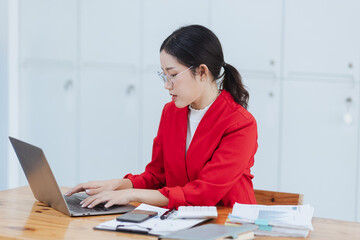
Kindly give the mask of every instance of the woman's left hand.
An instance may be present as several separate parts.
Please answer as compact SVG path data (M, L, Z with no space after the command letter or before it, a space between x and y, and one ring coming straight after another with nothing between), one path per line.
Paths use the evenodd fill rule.
M101 203L106 203L104 206L107 208L112 206L115 205L124 205L132 201L133 201L132 196L133 196L132 191L134 189L123 189L125 190L109 191L104 191L92 196L90 196L82 201L81 203L81 207L85 207L92 208Z

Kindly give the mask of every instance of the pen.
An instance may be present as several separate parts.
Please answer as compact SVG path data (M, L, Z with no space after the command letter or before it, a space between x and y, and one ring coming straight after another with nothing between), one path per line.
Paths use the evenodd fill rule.
M167 219L172 213L176 211L177 210L174 209L166 211L163 215L160 216L161 221L162 220Z

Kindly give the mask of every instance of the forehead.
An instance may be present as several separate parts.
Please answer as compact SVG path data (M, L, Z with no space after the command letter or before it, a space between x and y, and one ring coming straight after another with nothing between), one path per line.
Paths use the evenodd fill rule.
M182 66L182 64L180 64L176 58L171 55L167 53L164 50L160 52L160 58L161 68L164 70L174 69L178 68Z

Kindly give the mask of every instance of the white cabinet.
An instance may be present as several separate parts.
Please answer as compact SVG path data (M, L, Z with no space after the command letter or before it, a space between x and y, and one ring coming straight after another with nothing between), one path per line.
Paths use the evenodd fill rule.
M292 76L300 72L303 75L320 74L327 75L332 74L343 75L350 75L359 80L360 56L360 33L359 29L360 15L360 2L355 0L349 0L339 1L333 0L329 1L321 0L285 0L285 24L284 37L285 41L284 48L285 59L284 64L285 72L285 76Z
M140 0L127 1L121 0L82 0L80 3L80 57L81 65L101 66L108 65L118 67L116 64L120 64L120 67L138 67L139 65L141 50L141 31Z
M49 62L70 64L76 62L77 52L77 38L76 38L78 30L77 19L78 10L77 5L77 1L69 0L56 1L52 0L21 0L19 3L19 24L20 28L19 37L21 63L25 64L29 61L40 61L45 59Z
M77 147L76 119L78 109L73 103L75 102L77 85L74 70L70 68L52 67L47 66L40 68L23 68L21 72L20 107L20 131L21 139L42 148L47 158L57 180L60 185L71 186L76 182L77 176L76 159ZM22 177L22 184L25 184L24 179Z
M252 113L257 121L258 127L258 150L255 157L255 164L252 170L254 177L254 187L260 189L265 189L276 190L278 185L279 133L280 89L281 36L282 14L282 0L265 1L267 0L246 1L226 0L227 1L211 0L211 27L221 42L223 47L225 62L235 66L239 71L243 78L243 82L249 91L250 97L248 110Z
M256 189L262 189L277 190L278 188L279 173L278 169L279 163L279 135L280 93L280 81L273 77L264 75L265 76L255 76L245 75L244 79L245 79L244 83L247 87L250 97L249 106L248 110L253 114L257 122L258 128L258 149L255 158L255 163L252 172L254 176L253 182Z
M358 134L359 84L340 79L336 81L322 81L314 78L312 79L290 79L284 83L284 88L282 128L282 153L280 190L285 191L303 193L305 203L309 203L315 207L315 216L351 220L355 220L355 213L357 186L357 164ZM352 118L351 123L346 115Z
M168 1L164 0L153 0L151 1L143 1L143 24L142 22L143 38L142 46L143 54L143 75L142 80L141 103L142 108L141 112L142 116L142 170L151 159L152 148L153 140L156 135L163 107L166 103L171 101L168 91L164 89L163 83L157 75L157 71L161 71L160 58L160 47L162 43L173 31L182 26L193 24L200 24L208 27L209 17L209 6L208 1L204 0L197 1L183 0Z
M139 137L139 128L138 100L137 84L138 75L134 72L114 72L107 70L89 69L81 73L82 84L80 94L79 140L80 160L80 182L97 179L102 180L123 177L126 173L138 171Z
M282 13L282 0L247 0L243 1L231 0L211 0L211 28L219 38L223 47L225 62L235 65L241 72L257 72L262 71L268 73L273 74L275 73L278 78L280 74L281 49Z
M90 0L92 1L81 1L80 32L80 67L81 89L79 93L80 100L79 123L79 165L80 181L88 181L94 179L122 178L128 172L138 172L139 166L139 128L140 124L139 113L139 83L140 77L139 70L141 42L141 34L140 1Z
M60 185L72 186L76 181L77 175L76 163L77 143L76 121L77 117L76 94L78 87L78 80L74 65L76 58L77 27L76 22L77 6L76 2L70 0L62 1L45 1L36 0L32 1L20 1L19 6L20 44L20 75L19 104L20 111L19 128L20 138L42 148L46 155L56 177ZM27 182L21 173L21 185Z

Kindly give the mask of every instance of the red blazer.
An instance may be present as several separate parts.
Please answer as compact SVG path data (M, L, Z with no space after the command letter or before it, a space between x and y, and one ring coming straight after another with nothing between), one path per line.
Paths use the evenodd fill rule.
M153 144L152 160L146 167L145 172L139 175L128 174L124 177L132 181L134 188L151 189L157 189L170 200L167 208L174 208L185 205L204 205L208 206L221 205L232 207L235 202L250 204L256 203L252 182L253 175L249 172L254 163L254 158L257 148L257 125L253 116L241 106L235 102L229 93L223 90L219 96L204 115L196 130L186 154L186 147L188 108L177 108L173 102L166 104L163 110L157 135Z

